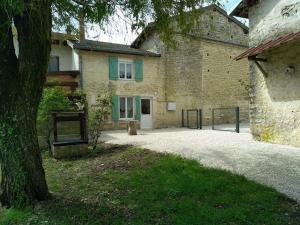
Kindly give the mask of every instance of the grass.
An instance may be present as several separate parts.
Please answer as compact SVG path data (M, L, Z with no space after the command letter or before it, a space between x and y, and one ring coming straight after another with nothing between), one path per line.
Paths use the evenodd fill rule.
M230 172L204 167L200 165L195 161L183 159L169 154L161 154L128 146L103 146L98 151L86 157L79 159L59 161L53 159L45 154L44 161L49 187L54 196L52 200L40 203L33 208L20 211L12 209L0 211L0 224L8 225L29 224L73 225L82 224L92 225L100 224L115 225L119 224L142 225L162 224L175 225L226 224L230 225L239 224L267 224L276 225L299 224L300 219L297 204L271 188L265 187L241 176L234 175Z

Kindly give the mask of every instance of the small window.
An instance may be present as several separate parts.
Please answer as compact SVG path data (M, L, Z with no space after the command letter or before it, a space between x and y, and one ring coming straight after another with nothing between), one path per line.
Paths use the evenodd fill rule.
M133 97L120 97L120 119L133 119L134 115L134 104Z
M120 61L119 64L119 79L128 80L132 80L133 78L133 66L132 62Z
M58 72L59 70L59 57L57 56L50 56L50 58L48 68L48 72Z
M127 64L121 63L119 65L119 78L121 79L125 79L125 75L126 67L125 65Z

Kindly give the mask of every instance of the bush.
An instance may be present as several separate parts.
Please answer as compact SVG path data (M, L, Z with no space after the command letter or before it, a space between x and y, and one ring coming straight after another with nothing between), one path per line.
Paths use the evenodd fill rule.
M53 111L73 111L75 110L74 103L68 99L68 98L65 93L62 89L58 87L53 87L55 88L45 88L43 94L42 99L39 106L38 112L38 116L37 121L40 133L45 139L46 142L48 146L49 152L51 149L51 134L53 130L53 121L51 113Z
M97 95L96 101L96 104L90 107L89 124L89 130L90 142L92 146L93 150L95 150L97 146L100 137L103 129L103 122L107 119L111 112L112 102L112 92L105 88L101 89L103 90Z

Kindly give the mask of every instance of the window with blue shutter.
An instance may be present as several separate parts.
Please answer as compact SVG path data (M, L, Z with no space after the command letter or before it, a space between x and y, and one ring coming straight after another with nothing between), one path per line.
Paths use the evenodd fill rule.
M119 96L112 96L112 120L114 121L118 121L119 119Z
M143 60L139 59L137 59L134 61L135 67L135 80L138 81L143 81Z
M109 56L108 60L109 62L109 80L118 80L118 58L114 56Z
M136 96L135 99L135 109L136 113L135 114L135 118L136 120L140 120L141 118L141 98L140 96Z

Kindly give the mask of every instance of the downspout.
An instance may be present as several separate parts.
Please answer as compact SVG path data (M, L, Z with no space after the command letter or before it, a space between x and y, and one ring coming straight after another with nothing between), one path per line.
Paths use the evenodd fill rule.
M84 15L82 14L80 14L78 18L79 24L79 40L80 42L84 40L85 40L85 26ZM80 53L80 51L78 51L79 58L79 62L80 78L80 85L82 91L83 89L83 64L82 57Z
M79 63L80 77L80 87L82 91L83 89L83 66L82 57L79 53L81 52L78 52L79 58Z

